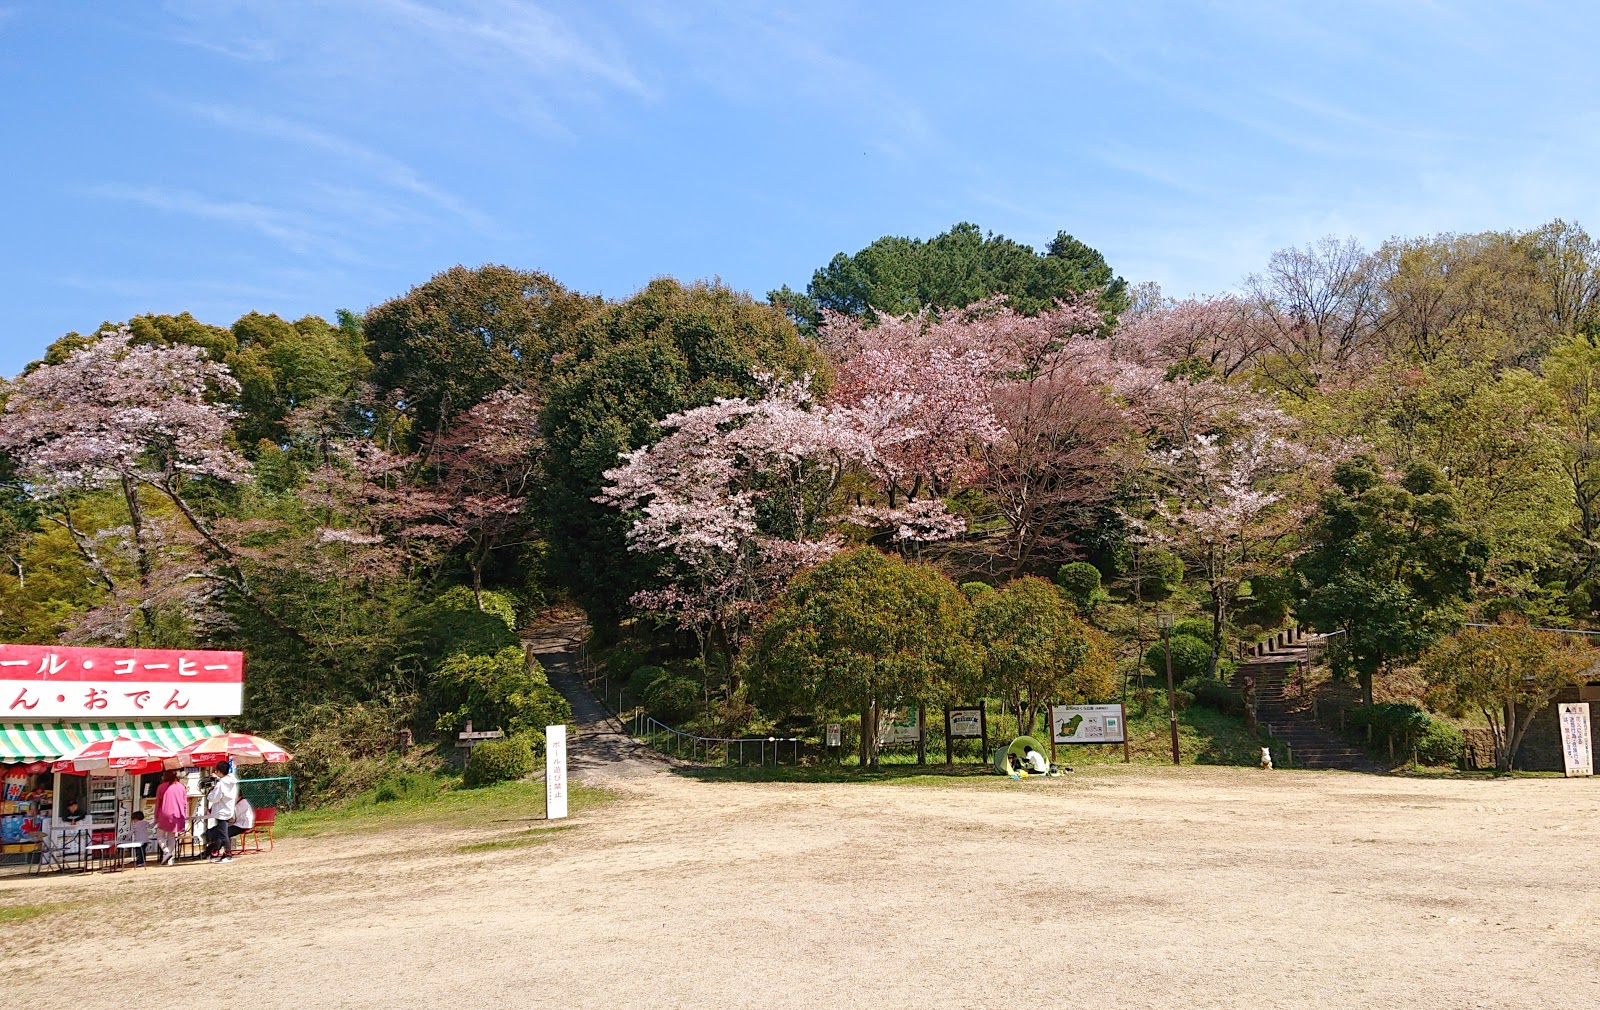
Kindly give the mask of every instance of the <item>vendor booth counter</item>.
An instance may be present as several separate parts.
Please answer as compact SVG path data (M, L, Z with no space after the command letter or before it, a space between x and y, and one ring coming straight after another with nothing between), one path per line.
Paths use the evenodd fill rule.
M132 775L121 773L77 775L52 772L50 763L86 742L124 737L147 740L174 750L223 731L215 722L196 720L33 723L0 722L0 867L38 865L46 851L53 849L67 864L85 865L94 857L117 854L116 846L129 840L134 809L143 811L146 820L153 822L155 793L161 774ZM197 813L200 799L198 772L185 772L192 814ZM71 823L66 818L68 802L77 799L82 819Z

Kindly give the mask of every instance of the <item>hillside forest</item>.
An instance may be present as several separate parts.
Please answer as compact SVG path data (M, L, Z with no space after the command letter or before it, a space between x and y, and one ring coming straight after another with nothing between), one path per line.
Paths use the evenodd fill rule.
M0 640L244 649L249 669L244 723L301 750L304 789L333 795L354 759L382 760L400 732L447 741L467 719L529 737L570 713L518 647L518 632L548 614L582 610L601 656L661 718L708 733L815 732L826 719L867 726L894 705L999 699L1026 732L1047 702L1118 700L1164 662L1153 616L1178 615L1172 650L1188 700L1206 698L1249 646L1293 623L1327 633L1328 675L1365 709L1407 703L1445 725L1484 730L1507 768L1529 716L1592 666L1582 639L1536 628L1594 629L1600 609L1600 247L1578 225L1557 221L1529 230L1395 239L1373 250L1335 237L1278 252L1227 295L1178 300L1120 277L1098 252L1063 232L1041 251L965 223L929 240L885 237L760 300L715 283L657 279L618 301L583 294L540 272L503 266L454 267L367 311L291 320L251 312L224 328L181 315L146 315L63 336L1 390ZM864 733L859 757L876 762L876 734Z

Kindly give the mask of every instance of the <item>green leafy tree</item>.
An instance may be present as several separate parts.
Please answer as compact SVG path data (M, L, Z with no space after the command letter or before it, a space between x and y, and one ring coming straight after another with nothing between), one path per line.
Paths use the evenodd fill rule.
M230 330L236 346L223 359L240 385L238 397L239 416L234 424L241 446L249 453L262 441L278 446L288 438L284 421L293 411L315 403L348 399L370 369L360 328L348 325L336 326L311 315L291 323L276 316L252 312L238 319Z
M768 297L800 320L814 325L820 322L822 309L854 316L870 316L879 311L898 316L928 308L936 310L964 307L996 295L1005 295L1013 309L1030 315L1052 306L1056 299L1093 289L1100 291L1100 309L1112 317L1127 307L1127 283L1116 275L1099 252L1062 231L1041 254L1030 247L964 222L927 241L886 235L852 255L840 253L826 266L815 272L804 296L783 287Z
M1306 549L1292 564L1297 580L1295 613L1300 622L1325 633L1340 633L1330 646L1330 658L1338 672L1356 674L1368 706L1372 704L1373 677L1393 660L1416 655L1459 622L1459 606L1472 596L1474 577L1482 573L1487 554L1484 542L1461 521L1452 489L1437 470L1424 463L1413 463L1398 484L1388 481L1370 457L1360 456L1339 463L1333 471L1334 489L1326 493L1304 532Z
M1562 689L1584 683L1591 674L1595 660L1594 652L1557 633L1539 631L1518 624L1483 628L1464 628L1433 646L1422 657L1421 670L1429 688L1431 705L1456 717L1480 713L1491 731L1497 771L1510 771L1531 720L1550 703Z
M363 328L374 364L373 381L381 391L397 395L420 432L438 432L455 417L508 385L530 392L549 374L559 356L576 348L578 324L598 306L597 300L571 292L546 274L493 265L470 269L456 265L403 295L368 310Z
M530 661L520 646L512 645L492 654L459 654L449 657L440 667L430 683L438 712L436 727L442 733L450 735L470 720L477 729L500 728L512 736L528 733L542 734L547 726L571 722L572 714L568 702L550 686L546 676L536 663Z
M780 312L720 285L657 279L632 298L600 309L586 328L582 345L563 362L549 384L539 426L544 434L546 489L538 503L539 518L550 545L549 571L601 626L619 620L634 592L654 584L659 562L627 550L626 534L633 517L595 501L605 483L604 472L619 466L621 454L658 440L666 433L655 424L670 414L709 404L721 397L761 397L761 372L788 379L825 371L817 348L803 339ZM820 392L827 385L820 379L813 386Z
M1050 703L1070 704L1110 697L1116 689L1115 666L1110 639L1078 618L1074 603L1066 598L1050 583L1035 577L1016 579L997 592L974 598L974 640L980 656L986 686L1008 701L1018 714L1022 734L1032 733L1039 712Z
M904 700L927 701L945 696L971 680L975 667L969 636L972 609L956 584L934 568L889 556L869 547L841 554L795 579L757 634L755 648L748 651L750 695L768 711L860 712L862 728L861 758L864 765L878 765L877 727L880 710Z

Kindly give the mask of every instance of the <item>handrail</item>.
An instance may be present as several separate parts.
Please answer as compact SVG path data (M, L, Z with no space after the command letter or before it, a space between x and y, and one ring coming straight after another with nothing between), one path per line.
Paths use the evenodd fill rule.
M669 725L641 710L633 716L634 737L647 740L652 731L664 731L670 734L674 744L674 755L680 755L686 741L690 754L690 760L694 759L695 750L699 749L703 760L709 760L709 748L716 743L723 746L725 763L732 763L733 745L738 745L741 765L748 745L758 744L758 763L764 766L769 744L775 766L780 762L779 745L791 744L795 765L799 763L802 740L798 737L761 737L727 738L705 736L685 732Z

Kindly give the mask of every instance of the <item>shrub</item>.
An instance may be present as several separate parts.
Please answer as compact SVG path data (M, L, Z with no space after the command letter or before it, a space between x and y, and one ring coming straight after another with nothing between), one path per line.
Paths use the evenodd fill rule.
M309 807L344 799L371 788L383 779L396 773L400 758L396 752L397 732L411 723L415 709L402 701L388 704L369 702L348 704L331 702L303 707L294 718L266 731L262 734L281 743L295 755L295 760L285 767L294 780L297 806Z
M1348 712L1345 725L1360 728L1370 726L1375 740L1392 736L1399 740L1408 741L1419 738L1433 720L1422 710L1414 705L1403 703L1378 703L1371 706L1363 706Z
M970 581L961 584L959 589L970 599L975 599L982 595L993 593L997 591L992 585L977 581Z
M519 780L532 772L534 763L534 755L528 740L520 735L506 738L486 741L474 747L467 764L463 780L465 786L473 788L501 782Z
M1209 644L1199 639L1185 635L1171 635L1173 677L1175 682L1180 683L1195 677L1208 677L1211 652ZM1158 676L1166 676L1166 650L1164 642L1158 641L1146 652L1145 659L1146 666Z
M646 692L643 701L653 716L669 723L676 724L692 716L700 710L703 700L702 686L695 680L685 677L669 675L655 681Z
M1244 715L1244 703L1240 695L1221 680L1207 676L1187 678L1181 685L1182 690L1192 695L1197 704L1226 714Z
M1181 586L1184 574L1184 564L1177 555L1166 551L1154 551L1141 558L1139 586L1142 597L1146 600L1161 600L1167 598Z
M1452 766L1458 763L1465 749L1465 738L1461 730L1454 725L1435 719L1430 719L1428 725L1416 738L1414 744L1419 763L1432 766Z
M1092 611L1100 596L1102 581L1101 574L1095 566L1086 562L1072 562L1059 567L1056 577L1056 583L1068 597L1076 602L1081 613L1087 614Z
M1213 625L1211 620L1203 618L1188 618L1183 620L1176 622L1172 630L1173 637L1188 636L1201 640L1209 646L1213 643Z
M630 676L626 685L627 692L635 699L643 701L650 687L663 678L669 676L668 671L661 667L649 664L638 667Z
M469 719L480 729L500 728L511 734L542 730L548 725L571 722L571 706L549 684L542 670L535 664L530 665L521 647L511 646L487 656L459 654L452 656L443 663L435 677L434 694L444 702L436 723L438 732L450 733Z

